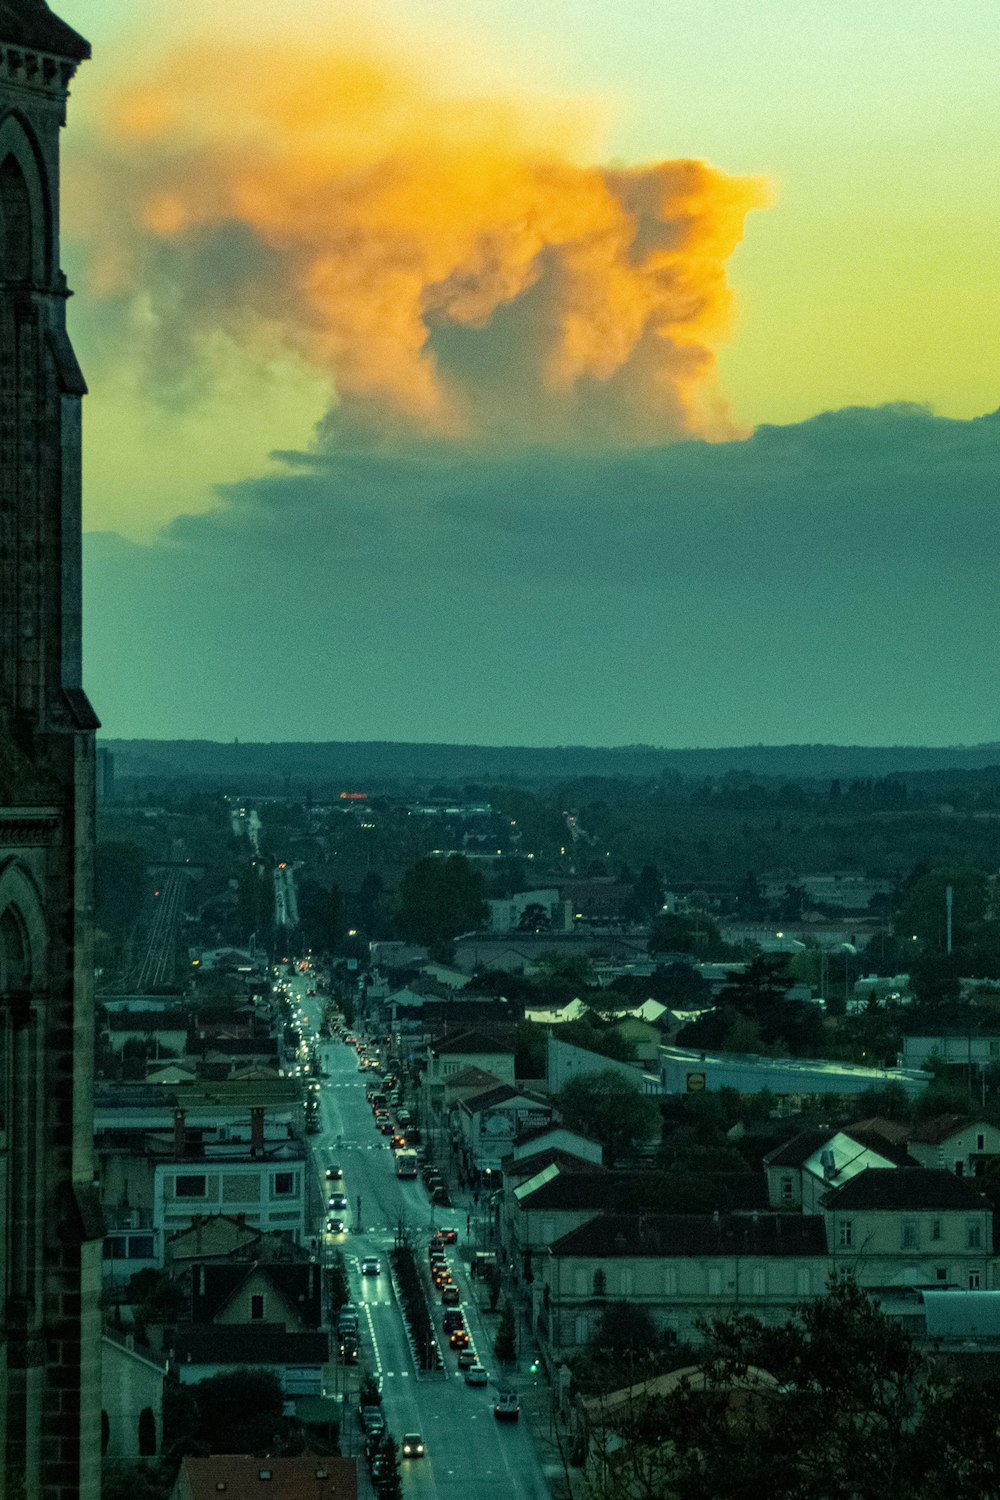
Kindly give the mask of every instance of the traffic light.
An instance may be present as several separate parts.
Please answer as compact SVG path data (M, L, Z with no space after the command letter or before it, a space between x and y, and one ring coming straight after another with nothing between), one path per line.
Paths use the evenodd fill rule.
M529 1372L532 1376L537 1375L539 1367L537 1359L532 1361L529 1367Z

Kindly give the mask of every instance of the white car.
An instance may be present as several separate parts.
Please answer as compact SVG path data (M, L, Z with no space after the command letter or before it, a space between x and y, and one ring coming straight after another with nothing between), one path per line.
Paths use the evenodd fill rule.
M369 1275L378 1276L381 1272L381 1267L379 1258L375 1256L369 1256L362 1259L361 1266L362 1275Z
M477 1362L470 1366L465 1373L465 1381L467 1385L485 1387L488 1383L488 1375L486 1370L482 1365Z

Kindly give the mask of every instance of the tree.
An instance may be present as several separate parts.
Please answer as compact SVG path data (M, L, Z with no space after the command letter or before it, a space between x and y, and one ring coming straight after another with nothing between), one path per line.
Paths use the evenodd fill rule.
M628 903L630 915L641 921L649 922L660 913L663 907L664 893L662 881L655 866L644 865L633 885L631 896Z
M614 1427L626 1461L608 1469L598 1490L601 1500L660 1500L667 1494L674 1500L744 1500L763 1495L779 1500L974 1500L1000 1493L1000 1391L995 1380L969 1387L937 1370L917 1351L908 1333L847 1277L833 1277L827 1294L801 1306L797 1318L777 1328L737 1312L706 1325L697 1361L698 1376L664 1397L637 1398Z
M522 912L517 925L518 931L536 933L549 930L551 923L549 911L545 906L539 903L530 903Z
M504 1301L497 1332L494 1342L494 1354L501 1364L513 1364L516 1359L516 1326L514 1312L509 1301Z
M339 889L335 884L328 889L314 880L303 879L298 886L298 911L300 927L303 939L307 946L321 953L337 953L345 929L343 899Z
M455 854L444 858L426 857L419 860L404 873L399 890L399 925L404 938L432 949L444 950L458 934L477 928L486 917L483 877L464 856Z
M611 1069L572 1077L556 1098L566 1125L602 1143L609 1164L613 1165L620 1156L653 1136L658 1124L658 1112L654 1101L646 1096L622 1073Z
M684 915L663 914L655 919L650 929L648 947L650 954L665 953L690 953L701 959L724 958L733 952L722 940L717 923L701 912Z
M285 1438L284 1397L280 1380L271 1370L242 1368L215 1375L193 1386L198 1422L197 1437L207 1444L211 1453L279 1451Z
M398 1445L391 1434L386 1433L378 1451L380 1470L377 1489L379 1500L402 1500L403 1491L399 1463Z

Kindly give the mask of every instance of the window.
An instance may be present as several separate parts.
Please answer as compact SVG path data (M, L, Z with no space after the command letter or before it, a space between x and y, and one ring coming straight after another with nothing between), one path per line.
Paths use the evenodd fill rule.
M917 1222L911 1219L905 1219L902 1224L902 1249L915 1249L918 1243Z
M852 1246L853 1240L853 1224L851 1220L842 1220L839 1222L838 1237L838 1243L841 1248L847 1248Z
M592 1287L592 1292L594 1297L603 1297L606 1292L606 1277L603 1269L598 1269L593 1272Z
M175 1183L175 1193L178 1198L203 1198L207 1196L206 1176L202 1175L176 1176Z
M128 1259L152 1259L154 1255L154 1238L152 1234L147 1235L133 1235L128 1237Z
M799 1267L796 1271L796 1295L801 1296L810 1296L812 1291L811 1272L808 1267Z
M942 1224L940 1219L936 1218L931 1221L930 1232L930 1236L931 1240L941 1240L942 1236Z
M755 1267L753 1271L752 1280L752 1288L754 1296L762 1296L766 1294L766 1267Z
M970 1249L978 1249L982 1248L982 1225L977 1221L968 1220L967 1223L967 1247Z
M985 1151L985 1135L982 1133L977 1134L977 1144L976 1148L977 1152L981 1153Z
M620 1267L619 1278L619 1292L621 1296L626 1297L630 1296L634 1292L632 1267Z
M968 1274L968 1289L972 1291L981 1289L981 1274L979 1270L971 1270Z
M781 1180L781 1200L786 1203L792 1202L794 1194L794 1183L791 1175L784 1175Z
M963 1159L956 1159L954 1162L954 1174L960 1178L965 1176L965 1164Z
M273 1196L290 1196L294 1194L296 1187L296 1181L294 1172L279 1172L274 1175L273 1182Z
M708 1270L708 1292L710 1296L721 1297L722 1289L722 1274L720 1269L712 1268Z
M673 1296L677 1294L677 1272L675 1267L666 1267L663 1271L663 1286L664 1294L668 1296Z
M251 1321L260 1321L264 1319L264 1296L261 1294L251 1294L251 1308L250 1313Z
M948 1274L947 1267L937 1267L935 1270L935 1279L939 1282L947 1282L948 1278Z

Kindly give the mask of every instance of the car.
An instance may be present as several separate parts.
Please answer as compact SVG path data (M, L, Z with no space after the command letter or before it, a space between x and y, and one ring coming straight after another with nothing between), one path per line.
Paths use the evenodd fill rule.
M381 1408L377 1406L366 1406L361 1408L360 1417L362 1429L369 1436L383 1433L385 1428L384 1418Z
M381 1267L379 1258L376 1256L367 1256L362 1259L361 1266L361 1271L362 1275L372 1275L377 1276L381 1274Z
M449 1306L458 1306L461 1300L461 1295L458 1287L452 1283L444 1285L441 1294L442 1305Z
M397 1134L393 1134L390 1143L391 1149L396 1150L405 1148L407 1144L406 1138Z
M359 1359L359 1342L357 1332L346 1328L340 1336L339 1347L340 1362L345 1365L357 1363Z
M393 1127L390 1120L386 1119L382 1119L378 1125L379 1131L384 1135L391 1135L393 1131Z
M488 1384L488 1375L486 1369L476 1361L466 1369L465 1376L466 1385L484 1387Z
M450 1196L444 1185L433 1188L430 1194L432 1202L446 1207L451 1206Z
M326 1232L329 1234L340 1234L345 1232L345 1225L343 1220L335 1217L327 1218L326 1225Z
M460 1350L458 1357L458 1368L461 1370L467 1370L478 1363L478 1357L475 1350L470 1346Z
M450 1270L445 1266L440 1266L432 1269L432 1278L438 1290L453 1283L453 1278Z
M466 1348L470 1343L470 1337L466 1329L463 1327L450 1331L449 1340L450 1347L454 1350L461 1350Z
M422 1457L425 1453L425 1446L421 1435L418 1431L404 1434L401 1451L404 1458Z
M342 1167L338 1164L331 1164L326 1170L326 1180L340 1180L344 1177Z
M454 1228L448 1227L438 1229L437 1234L443 1244L456 1244L458 1239L458 1231Z
M330 1195L327 1205L329 1209L343 1210L348 1208L348 1200L345 1194L341 1193Z
M461 1310L448 1310L443 1317L443 1327L445 1332L450 1333L455 1329L464 1327L464 1316Z
M494 1414L497 1421L506 1422L516 1422L520 1414L520 1405L516 1393L508 1390L499 1391L494 1408Z

